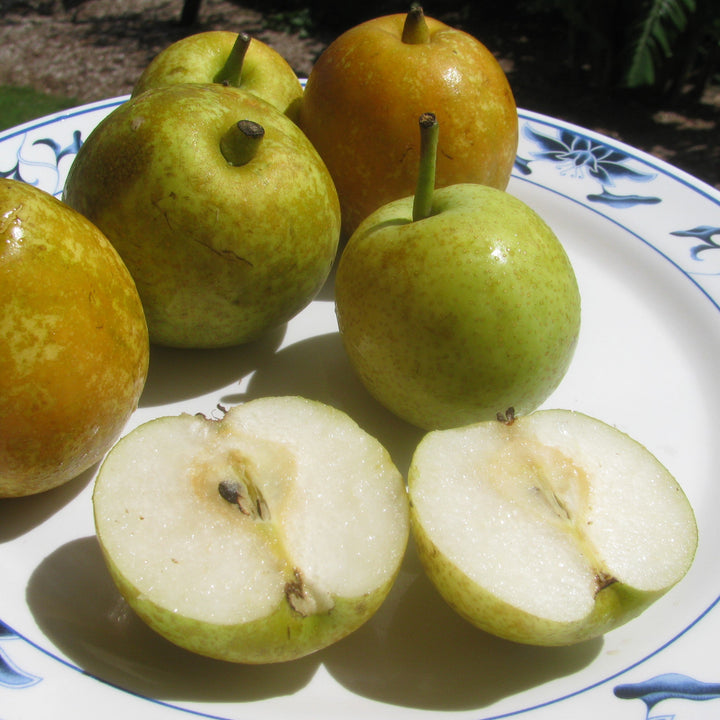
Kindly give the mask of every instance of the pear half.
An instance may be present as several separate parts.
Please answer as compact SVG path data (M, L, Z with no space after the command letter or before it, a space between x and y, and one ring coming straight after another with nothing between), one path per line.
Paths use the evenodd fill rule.
M509 640L538 645L567 645L601 635L638 615L685 576L693 560L698 540L695 516L686 495L668 470L643 446L619 430L587 415L567 410L543 410L515 419L511 417L427 434L416 449L408 476L412 531L427 574L450 606L479 628Z
M301 657L341 639L369 619L385 599L400 567L409 535L408 503L404 480L385 449L343 412L318 402L296 397L261 398L229 409L219 420L188 414L154 419L134 429L113 447L99 471L92 497L97 535L109 570L122 595L143 621L170 641L193 652L223 660L246 663L281 662Z

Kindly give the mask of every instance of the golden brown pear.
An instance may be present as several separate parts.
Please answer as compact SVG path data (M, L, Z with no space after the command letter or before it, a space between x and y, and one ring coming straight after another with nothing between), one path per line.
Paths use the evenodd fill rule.
M120 434L137 404L146 379L149 351L148 334L140 299L129 271L105 236L89 221L50 194L19 181L0 178L0 410L0 498L33 494L68 482L100 460Z
M492 53L473 36L424 15L419 7L406 14L396 14L373 19L348 30L326 48L311 71L300 110L299 124L314 144L331 172L341 201L344 237L348 237L365 217L385 203L414 193L419 157L417 118L423 112L434 112L443 130L437 164L437 187L466 182L488 185L505 190L516 155L518 136L517 108L507 77Z

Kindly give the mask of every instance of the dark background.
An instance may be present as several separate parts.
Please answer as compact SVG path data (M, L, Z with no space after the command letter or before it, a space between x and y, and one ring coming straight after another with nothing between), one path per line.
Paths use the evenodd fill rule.
M720 1L695 0L693 12L688 9L688 0L504 0L500 2L446 2L428 0L424 5L425 13L473 34L495 54L507 74L519 107L552 115L617 138L665 160L720 189ZM279 0L61 0L0 0L3 22L0 32L0 85L24 86L65 98L73 105L128 93L142 69L156 53L179 37L208 29L243 30L277 48L300 76L307 76L317 55L333 38L356 23L388 12L406 12L410 3L373 0L358 2ZM628 74L638 56L647 60L634 66L653 72L652 82Z

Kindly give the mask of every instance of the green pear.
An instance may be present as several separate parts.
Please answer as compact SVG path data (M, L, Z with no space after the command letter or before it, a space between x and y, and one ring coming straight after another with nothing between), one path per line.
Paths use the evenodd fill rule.
M64 199L98 226L113 243L133 275L144 306L152 343L180 347L221 347L243 343L288 320L308 304L326 281L337 251L340 224L339 205L332 178L312 145L291 120L259 97L223 85L179 84L149 90L115 109L93 131L81 147L68 173Z
M194 34L176 41L164 49L149 63L135 84L131 95L136 96L151 88L180 83L219 83L238 88L262 98L282 112L295 119L303 90L299 79L283 56L274 49L256 38L251 38L245 33L236 33L228 31L207 31Z
M529 206L505 191L475 184L457 184L432 191L438 126L431 113L432 122L423 130L424 148L416 195L386 204L363 221L342 251L335 282L337 316L342 339L353 367L371 394L396 415L424 429L446 428L489 419L512 405L520 415L536 409L562 381L573 356L580 329L580 294L573 268L561 243L546 222Z
M108 240L92 223L50 194L18 180L4 178L0 180L0 400L0 497L27 496L64 484L97 463L118 438L136 407L146 380L149 354L148 333L141 302L131 275Z
M109 571L126 601L149 626L172 642L191 651L222 660L253 664L285 661L301 657L340 640L368 620L383 602L400 568L409 535L409 514L405 482L385 449L346 414L325 404L297 397L265 397L232 408L218 420L186 414L155 419L137 427L115 445L100 468L92 497L97 534Z
M699 538L693 509L678 482L650 451L622 431L584 414L565 410L541 410L526 416L427 433L416 449L408 475L412 530L425 571L450 606L477 627L512 641L540 645L567 645L602 635L637 616L682 579L692 564Z

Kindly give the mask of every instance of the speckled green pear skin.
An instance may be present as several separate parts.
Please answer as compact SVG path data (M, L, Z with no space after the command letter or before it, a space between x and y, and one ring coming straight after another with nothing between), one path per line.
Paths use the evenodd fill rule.
M152 343L178 347L225 347L251 341L270 328L284 323L306 306L322 287L332 267L339 242L340 210L333 182L317 152L293 122L270 104L251 94L220 85L179 84L152 89L118 107L96 127L80 149L70 169L64 195L65 201L96 224L112 242L133 276L144 307ZM251 120L263 126L264 135L256 156L244 166L230 165L221 152L221 137L240 120Z
M432 216L412 223L412 197L393 202L372 214L358 228L343 251L336 276L336 305L340 331L351 362L370 393L396 415L424 429L455 427L491 418L513 406L518 416L536 409L561 382L571 362L579 335L581 315L580 293L573 268L562 245L543 219L527 205L506 192L474 184L462 184L435 190Z
M650 592L637 590L619 582L609 585L599 592L591 613L587 617L571 622L559 622L535 616L502 600L471 579L434 545L418 520L417 514L411 504L410 514L412 533L425 571L436 589L451 608L471 624L498 637L519 643L541 646L567 646L600 636L628 622L639 615L668 590Z
M239 34L229 31L216 30L196 33L178 40L167 47L154 58L143 71L133 88L132 95L136 96L152 88L170 84L193 83L212 83L223 68ZM267 101L280 111L294 118L297 106L302 96L302 85L292 68L280 53L258 39L252 37L243 60L242 71L238 88L258 96Z
M138 616L153 630L174 644L191 652L223 661L245 664L264 664L286 662L300 658L334 644L360 627L377 611L392 587L395 577L368 595L356 598L334 598L334 605L331 609L315 615L305 617L296 611L286 602L281 602L271 616L235 626L221 625L177 614L145 597L120 573L109 555L103 551L109 572L121 594Z

